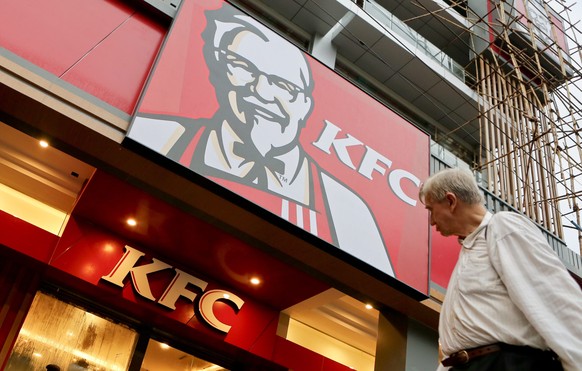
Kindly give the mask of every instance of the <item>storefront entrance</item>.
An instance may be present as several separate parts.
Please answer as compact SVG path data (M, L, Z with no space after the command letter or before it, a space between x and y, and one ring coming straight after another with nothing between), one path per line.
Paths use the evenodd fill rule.
M129 369L132 359L143 352L136 349L140 335L135 329L89 312L84 309L60 300L52 295L42 292L37 292L17 339L5 371L45 371L47 365L56 365L62 371L119 371ZM175 370L196 371L200 370L219 371L227 369L153 339L149 339L139 370L147 371L166 371Z

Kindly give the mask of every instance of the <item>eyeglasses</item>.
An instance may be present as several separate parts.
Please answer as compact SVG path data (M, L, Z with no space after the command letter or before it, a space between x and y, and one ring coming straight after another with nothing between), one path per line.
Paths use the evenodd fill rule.
M218 50L219 60L220 61L225 64L229 74L233 75L235 79L230 81L237 86L247 86L256 84L262 74L270 84L289 94L293 99L306 90L278 76L262 72L252 63L248 60L234 53L222 50Z

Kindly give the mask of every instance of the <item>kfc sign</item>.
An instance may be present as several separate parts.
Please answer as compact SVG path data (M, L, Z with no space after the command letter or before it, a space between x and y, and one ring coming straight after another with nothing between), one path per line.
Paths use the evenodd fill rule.
M332 146L342 163L352 169L356 170L353 160L348 152L349 147L358 146L363 146L365 150L364 154L360 160L357 172L371 181L374 170L384 176L387 169L391 168L392 161L349 134L342 138L338 137L341 129L332 123L326 120L326 125L319 138L313 145L326 153L331 154ZM407 179L414 184L413 190L417 190L420 185L420 180L413 174L407 171L400 169L393 169L388 176L388 182L393 193L402 201L412 206L416 206L417 201L412 197L408 196L404 191L401 183L403 179Z
M182 3L141 99L128 134L128 138L238 194L386 274L395 277L422 292L428 292L428 230L424 208L418 206L417 197L420 180L429 174L429 137L424 133L256 20L221 0L205 0Z
M198 293L189 289L188 285L192 285L203 293L198 300L198 309L204 322L218 330L228 334L231 326L218 319L213 310L214 303L220 300L228 302L239 311L245 302L241 298L229 292L221 290L210 290L205 292L208 283L202 280L154 258L151 263L137 266L138 260L146 254L126 245L124 254L109 274L100 278L120 287L124 287L124 280L129 276L134 289L141 297L155 302L170 309L175 310L177 300L182 297L194 303ZM157 298L152 294L148 275L153 273L162 271L167 269L172 269L176 272L173 278L161 296Z

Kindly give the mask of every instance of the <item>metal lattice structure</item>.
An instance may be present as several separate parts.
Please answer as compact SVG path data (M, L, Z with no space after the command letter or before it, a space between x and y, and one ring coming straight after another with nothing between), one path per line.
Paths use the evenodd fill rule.
M577 229L580 240L580 200L582 185L580 130L578 121L581 117L580 90L581 69L579 65L581 48L577 40L578 31L570 19L570 9L563 1L556 4L562 8L557 11L542 1L526 0L512 2L490 1L486 13L467 7L468 14L472 14L474 24L484 29L474 34L474 60L475 86L479 94L480 103L481 153L476 169L482 173L490 191L530 217L560 238L564 238L564 227ZM576 223L564 225L565 216ZM488 36L479 39L479 34Z

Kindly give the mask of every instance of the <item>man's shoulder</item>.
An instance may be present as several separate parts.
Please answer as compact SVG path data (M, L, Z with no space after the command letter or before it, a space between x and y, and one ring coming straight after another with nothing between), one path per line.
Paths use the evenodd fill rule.
M493 214L492 222L493 221L497 221L503 220L508 221L512 220L517 221L529 221L530 219L523 215L517 212L513 211L500 211Z
M517 212L513 211L501 211L494 214L490 222L490 226L499 233L502 234L520 231L528 230L532 232L539 232L538 228L534 222L529 218Z
M493 215L492 221L494 221L514 218L519 216L521 215L513 211L498 211L500 212L495 212Z

